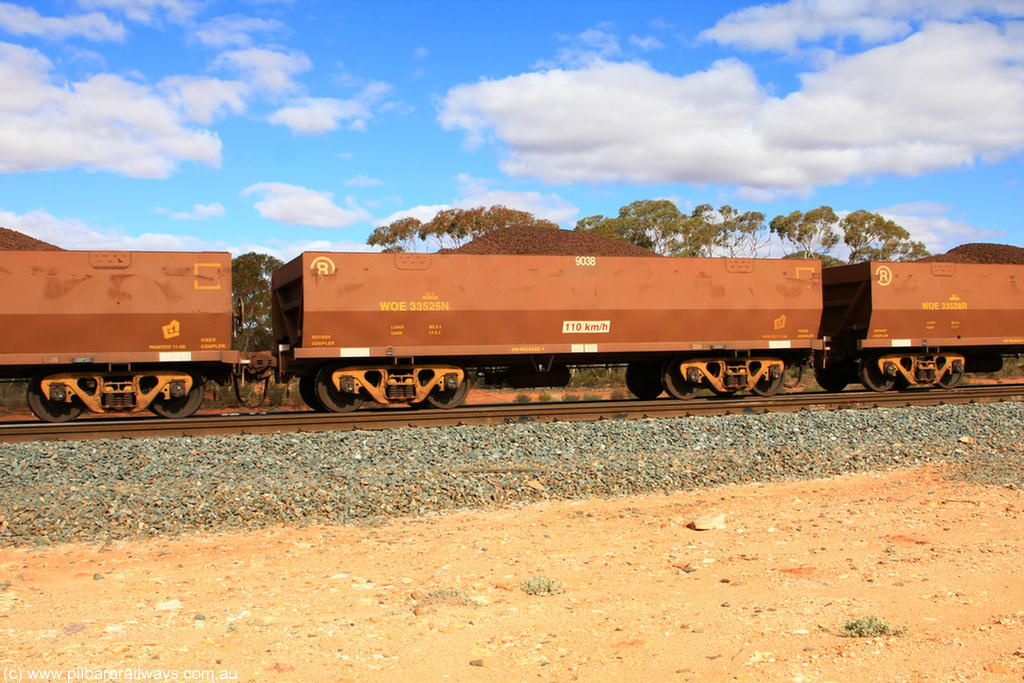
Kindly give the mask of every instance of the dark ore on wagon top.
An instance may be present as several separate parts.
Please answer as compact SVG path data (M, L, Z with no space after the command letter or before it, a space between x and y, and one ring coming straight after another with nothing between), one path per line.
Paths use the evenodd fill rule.
M622 240L605 237L591 233L533 226L513 226L493 230L456 249L442 249L438 253L472 254L481 255L576 255L599 256L660 256L654 252Z
M63 250L62 248L42 241L8 228L0 227L0 250L36 250L40 251L49 250Z
M1008 245L985 243L969 243L955 247L944 254L934 255L919 260L929 262L974 263L981 264L1024 264L1024 248Z

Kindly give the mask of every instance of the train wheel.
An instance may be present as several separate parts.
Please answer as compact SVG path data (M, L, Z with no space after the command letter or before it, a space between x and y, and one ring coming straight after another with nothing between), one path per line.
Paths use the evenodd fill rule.
M838 393L844 390L849 383L849 375L843 369L827 368L815 368L815 379L819 386L827 392L834 393Z
M331 376L335 368L329 366L325 366L317 373L314 386L316 398L327 411L339 413L353 412L363 405L364 400L357 395L339 391L334 387Z
M299 382L299 390L300 396L307 406L317 412L327 412L326 408L321 402L317 395L316 388L316 378L315 374L308 374L300 377Z
M759 396L767 397L777 395L783 385L784 377L781 372L776 379L772 380L770 377L761 379L751 388L752 393Z
M952 369L935 383L940 387L946 389L950 389L956 387L962 382L965 373L963 367L957 372Z
M666 362L662 374L662 383L668 394L674 398L683 400L694 397L700 390L700 385L690 382L683 377L679 368L680 363L678 359L672 359Z
M640 400L652 400L658 397L664 389L662 385L661 369L657 363L631 363L627 366L625 378L628 390Z
M167 418L176 419L188 417L194 414L202 404L204 397L205 383L199 378L194 376L191 390L184 397L167 399L157 398L149 406L150 411L159 416Z
M428 394L425 400L426 405L444 409L450 409L463 405L468 395L469 390L471 386L471 381L468 373L459 385L455 389L438 390L436 389Z
M50 401L48 397L44 396L41 387L41 378L36 377L30 382L27 392L27 402L33 414L40 419L47 422L56 423L68 422L78 417L83 412L83 406L77 399L73 399L71 403Z
M895 379L886 377L879 367L875 358L866 358L861 361L859 372L860 380L866 388L876 392L884 392L893 388L895 384Z

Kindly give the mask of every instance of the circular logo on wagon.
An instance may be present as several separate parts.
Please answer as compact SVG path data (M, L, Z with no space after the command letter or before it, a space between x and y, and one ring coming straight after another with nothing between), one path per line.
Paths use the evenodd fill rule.
M887 286L892 283L893 275L891 268L885 265L881 265L876 268L875 272L876 280L880 286Z
M329 257L321 256L312 261L310 267L314 275L321 276L327 276L332 275L336 272L336 267L333 261Z

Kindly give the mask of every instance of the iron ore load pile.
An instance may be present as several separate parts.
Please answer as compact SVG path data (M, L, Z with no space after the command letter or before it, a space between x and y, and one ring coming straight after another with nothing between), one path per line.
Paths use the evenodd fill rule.
M553 255L584 256L628 256L649 257L660 256L654 252L626 241L578 231L559 230L533 226L499 228L491 231L456 249L442 250L438 253L448 253L490 255Z

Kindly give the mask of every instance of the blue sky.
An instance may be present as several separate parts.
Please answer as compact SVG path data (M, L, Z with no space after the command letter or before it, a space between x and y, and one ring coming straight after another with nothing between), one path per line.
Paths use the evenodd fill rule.
M585 215L612 215L634 199L671 198L686 212L702 202L776 215L830 204L838 213L866 208L895 219L936 253L972 240L1024 245L1024 3L1019 0L795 0L773 4L638 0L631 2L363 2L244 0L58 0L0 4L0 225L73 249L218 249L269 252L287 260L305 249L362 250L372 228L409 214L428 220L439 208L506 204L571 227Z

